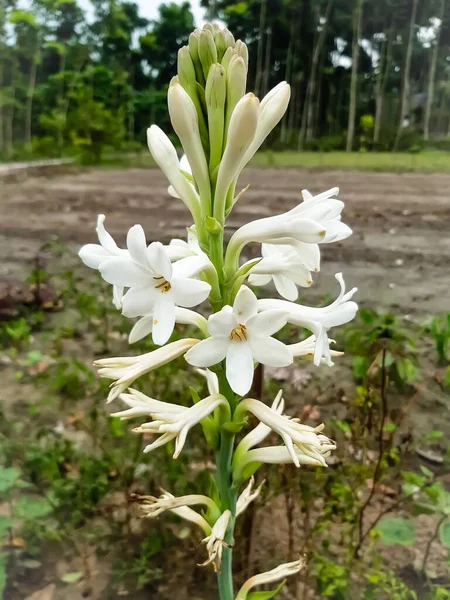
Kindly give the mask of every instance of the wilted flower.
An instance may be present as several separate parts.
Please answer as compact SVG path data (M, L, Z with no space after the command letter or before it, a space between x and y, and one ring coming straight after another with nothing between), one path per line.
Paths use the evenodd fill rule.
M207 560L199 566L206 566L212 563L216 572L220 571L222 559L223 548L230 548L231 544L227 543L225 540L226 533L232 516L230 510L225 510L216 522L213 527L210 535L203 539L202 543L206 544L206 548L209 556Z
M214 396L210 396L198 402L193 406L187 409L182 406L177 406L177 410L172 409L166 413L158 412L154 414L155 420L151 422L142 424L140 427L133 429L137 433L153 433L160 434L159 438L144 448L145 453L149 452L175 439L175 449L173 458L178 458L184 446L188 434L191 428L198 424L212 413L216 409L222 405L228 410L228 403L224 397L218 394Z
M116 398L128 388L137 379L141 376L167 363L184 354L193 346L200 341L193 338L186 338L172 343L145 354L133 357L121 357L100 359L94 362L95 366L100 367L98 372L101 377L115 380L111 385L111 390L106 401L110 402Z
M246 581L239 591L235 600L246 600L249 592L254 587L278 581L298 573L304 568L306 563L303 557L295 561L280 565L272 570L252 577Z

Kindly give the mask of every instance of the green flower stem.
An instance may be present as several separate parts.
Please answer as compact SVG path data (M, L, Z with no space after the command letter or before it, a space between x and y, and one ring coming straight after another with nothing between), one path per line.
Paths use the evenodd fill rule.
M232 545L234 541L234 525L236 509L236 492L232 487L232 472L231 468L234 446L235 435L222 430L220 447L217 456L218 478L218 484L221 501L221 508L222 512L228 509L232 511L232 518L226 536L225 541L230 547L223 547L222 563L221 568L217 575L219 594L220 600L234 600L233 576L232 571Z
M217 453L217 481L220 497L222 511L230 509L232 516L226 536L225 541L230 547L223 547L222 563L221 568L217 575L219 594L220 600L234 600L233 576L232 563L232 546L234 542L234 528L236 509L237 491L232 485L232 464L234 449L235 435L222 429L219 449ZM230 406L231 413L235 411L236 401L235 395L232 391L226 378L225 372L222 368L217 374L218 376L220 393L226 397Z

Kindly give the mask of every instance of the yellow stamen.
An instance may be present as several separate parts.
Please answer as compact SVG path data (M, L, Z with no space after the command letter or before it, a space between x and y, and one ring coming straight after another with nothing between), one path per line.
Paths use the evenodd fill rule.
M246 326L242 324L239 324L239 326L233 329L230 334L230 339L234 341L246 341L247 339Z
M161 276L157 276L159 277L154 277L152 278L156 281L161 281L155 287L155 288L160 290L162 294L163 293L168 292L171 288L171 284Z

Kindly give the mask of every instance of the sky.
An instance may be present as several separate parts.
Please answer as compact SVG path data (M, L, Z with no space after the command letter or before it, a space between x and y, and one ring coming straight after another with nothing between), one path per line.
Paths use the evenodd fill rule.
M140 15L149 19L157 18L159 5L164 2L161 0L134 0L139 7L140 11ZM201 25L203 22L204 9L200 8L200 0L190 0L191 7L197 26ZM89 17L92 12L91 5L89 0L78 0L78 4L85 10ZM181 4L186 0L170 0L177 4Z

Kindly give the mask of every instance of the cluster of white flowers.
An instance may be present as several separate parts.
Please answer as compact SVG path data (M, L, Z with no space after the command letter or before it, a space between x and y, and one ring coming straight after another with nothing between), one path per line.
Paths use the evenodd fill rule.
M285 113L290 98L290 86L283 81L260 101L251 93L245 93L248 58L246 45L213 24L192 33L188 47L180 49L177 75L168 90L168 104L172 124L186 155L180 160L171 141L156 124L148 129L148 146L153 157L168 179L170 196L181 199L193 217L186 241L175 239L164 245L157 241L148 242L142 227L134 224L127 233L126 248L120 248L104 227L105 215L99 215L97 225L98 244L86 244L80 251L80 258L113 286L113 303L128 318L139 318L130 332L130 344L150 335L159 348L140 356L102 359L96 362L100 376L112 379L109 401L119 398L127 407L113 415L124 419L143 417L151 419L133 430L157 436L143 451L149 452L169 442L175 441L174 459L180 455L190 429L198 424L216 433L208 439L219 451L226 434L244 427L249 412L261 422L240 441L228 465L236 487L246 482L263 463L285 463L326 466L326 458L335 445L322 433L323 425L311 428L284 414L285 403L280 392L270 407L246 396L250 392L256 363L285 368L297 357L312 357L315 364L333 365L332 358L341 354L330 349L329 329L351 321L358 307L351 299L356 289L346 292L342 274L335 275L342 289L336 300L324 308L313 308L297 304L298 288L312 285L312 274L320 270L320 244L344 240L352 231L340 220L344 204L337 197L337 187L315 196L303 190L303 201L285 213L253 221L240 227L231 237L224 253L223 238L225 219L242 194L235 191L241 171ZM259 493L252 480L238 499L222 498L218 504L206 496L196 495L175 498L165 491L160 498L146 497L141 501L148 517L154 517L167 509L202 527L209 559L220 574L223 553L232 548L234 520ZM189 407L153 399L131 387L137 378L181 356L207 379L208 395ZM248 581L237 595L242 600L251 586L300 570L303 561L295 561ZM311 336L287 345L274 337L288 323L311 331ZM199 336L168 343L176 323L194 325ZM282 299L258 298L246 284L260 287L272 282ZM261 243L261 257L242 264L241 252L249 242ZM272 430L284 441L284 446L259 446ZM213 311L207 319L194 309L209 299ZM201 515L190 507L199 504L207 508ZM204 88L204 100L200 99L199 88ZM218 477L229 477L229 473L218 473Z

